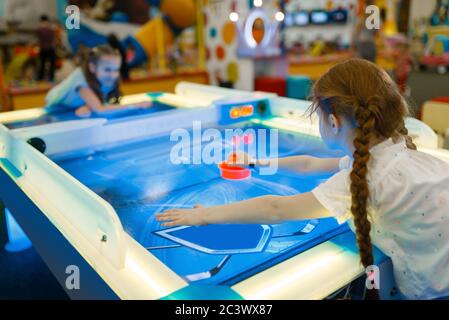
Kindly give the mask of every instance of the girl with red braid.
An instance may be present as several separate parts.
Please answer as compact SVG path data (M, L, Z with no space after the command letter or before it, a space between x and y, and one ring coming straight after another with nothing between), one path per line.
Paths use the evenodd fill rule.
M449 296L449 164L417 150L404 125L404 119L408 113L408 106L390 77L381 69L367 60L352 59L335 66L317 81L313 89L314 102L310 111L318 113L321 137L329 148L339 150L346 154L344 158L322 159L306 156L299 156L277 159L262 159L254 161L245 153L238 153L235 165L265 165L271 161L276 161L279 169L302 175L313 173L331 173L332 177L310 192L291 196L265 196L227 205L206 208L201 206L188 210L169 210L156 217L166 226L185 225L200 225L230 223L255 223L274 224L286 221L334 217L341 223L347 221L356 235L362 265L366 268L374 264L373 243L392 259L396 283L403 297L411 299L435 299ZM376 290L368 290L368 297L378 298Z

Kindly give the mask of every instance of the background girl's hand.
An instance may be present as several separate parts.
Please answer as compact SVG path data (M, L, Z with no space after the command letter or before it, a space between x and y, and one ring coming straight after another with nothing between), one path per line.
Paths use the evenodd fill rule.
M156 215L156 220L162 222L162 226L166 227L181 226L202 226L207 225L205 219L206 209L202 206L198 205L191 209L174 209L168 210Z
M251 163L255 163L255 159L254 159L248 154L242 151L237 151L232 153L228 156L228 158L226 164L229 166L231 166L248 167Z
M85 106L78 108L75 112L76 116L85 118L91 116L92 112L91 111L87 106Z

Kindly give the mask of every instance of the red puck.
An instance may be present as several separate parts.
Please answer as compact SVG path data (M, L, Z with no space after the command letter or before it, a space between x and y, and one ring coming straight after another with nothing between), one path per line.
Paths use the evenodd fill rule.
M219 166L221 173L221 177L228 180L242 180L250 177L251 175L251 170L240 167L232 166L230 166L224 162L223 162L219 164Z

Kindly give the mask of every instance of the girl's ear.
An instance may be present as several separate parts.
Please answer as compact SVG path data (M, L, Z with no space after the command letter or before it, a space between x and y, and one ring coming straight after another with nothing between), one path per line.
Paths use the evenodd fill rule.
M333 114L330 114L328 118L329 122L332 131L336 136L339 132L341 127L341 122L339 118Z
M94 63L90 62L88 65L89 71L93 74L95 74L96 70L96 65Z

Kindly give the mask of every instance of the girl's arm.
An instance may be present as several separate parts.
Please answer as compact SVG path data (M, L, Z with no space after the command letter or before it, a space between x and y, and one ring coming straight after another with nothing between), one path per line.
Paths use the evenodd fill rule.
M150 107L151 103L147 102L140 104L135 104L128 106L124 106L119 104L103 105L100 100L91 88L80 88L79 92L81 97L86 103L86 105L77 110L77 114L82 115L91 111L95 112L99 114L106 114L113 113L117 111L126 109Z
M291 156L293 157L280 158L278 159L258 160L255 165L263 166L269 164L273 161L277 161L279 170L303 176L321 174L325 175L329 175L337 173L340 169L339 165L341 158L320 158L309 156Z
M270 159L264 159L254 160L247 154L243 152L237 152L232 154L228 160L228 165L243 166L247 166L254 164L259 167L267 166L272 167L278 167L279 171L305 176L321 174L324 175L331 175L337 173L340 169L339 165L341 158L319 158L308 156L293 156L284 158Z
M202 207L195 207L194 209L182 210L175 209L166 211L156 217L158 221L162 221L164 226L192 225L225 224L231 223L240 224L248 223L261 224L275 224L287 221L315 219L324 218L333 216L328 210L324 208L311 192L290 196L266 196L226 205L206 208Z

